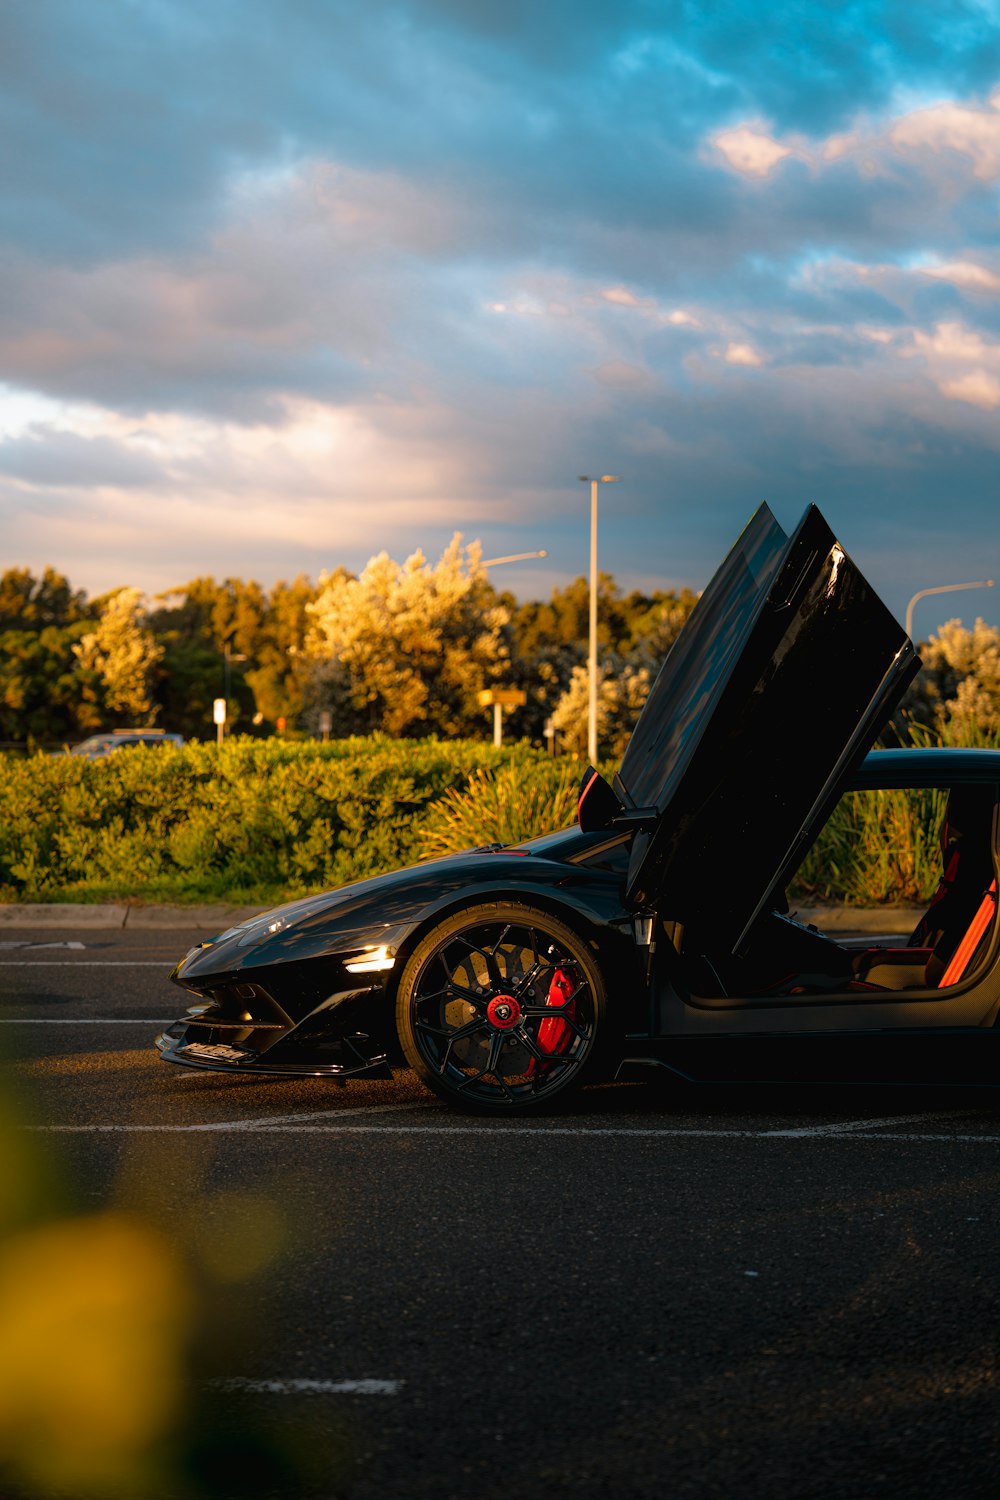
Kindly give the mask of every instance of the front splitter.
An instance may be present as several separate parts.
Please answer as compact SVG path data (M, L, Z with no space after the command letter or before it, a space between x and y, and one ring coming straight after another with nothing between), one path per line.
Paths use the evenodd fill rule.
M385 1053L352 1066L335 1063L293 1062L270 1062L254 1053L245 1052L242 1057L236 1055L240 1049L221 1047L192 1052L190 1047L176 1047L164 1033L154 1039L162 1060L181 1066L215 1072L296 1077L324 1077L340 1080L363 1077L391 1080L393 1075Z

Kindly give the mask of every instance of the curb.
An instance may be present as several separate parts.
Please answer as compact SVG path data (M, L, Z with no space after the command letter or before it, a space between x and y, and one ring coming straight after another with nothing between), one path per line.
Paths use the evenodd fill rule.
M99 905L80 903L25 903L0 905L0 927L118 929L205 929L218 933L269 908L262 906L232 906L214 905L183 907L179 906ZM803 908L791 914L800 922L817 926L828 932L892 934L909 933L923 916L924 908L885 907L857 908L839 906Z
M208 929L218 933L269 908L262 906L200 906L184 907L162 906L100 905L80 903L26 903L0 905L0 927L108 929Z
M912 932L927 908L884 907L858 908L839 906L833 907L802 908L790 914L798 921L806 925L815 925L830 933L900 934Z

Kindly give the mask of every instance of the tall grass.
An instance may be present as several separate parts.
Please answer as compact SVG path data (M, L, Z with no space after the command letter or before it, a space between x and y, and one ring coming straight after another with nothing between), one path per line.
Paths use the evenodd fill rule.
M922 904L932 897L942 873L939 834L946 810L947 790L923 789L852 792L842 798L788 889L792 903L839 902L853 905ZM950 719L935 728L911 722L895 729L892 739L899 748L1000 748L1000 731L988 730L970 718Z
M424 856L443 855L485 843L513 844L568 825L575 819L579 792L580 766L573 763L520 761L493 770L481 769L472 773L464 787L451 787L430 807L418 833L419 849Z
M855 905L922 904L932 896L940 877L941 864L938 838L947 800L947 791L936 789L864 791L845 794L789 887L789 901L804 904L835 902Z

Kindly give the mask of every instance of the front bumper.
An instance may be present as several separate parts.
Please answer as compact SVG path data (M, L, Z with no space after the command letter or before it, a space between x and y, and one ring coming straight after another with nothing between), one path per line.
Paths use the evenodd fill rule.
M392 1077L388 1067L388 1047L393 1035L391 1006L382 974L373 982L344 986L346 976L316 964L305 966L281 966L247 980L240 974L221 974L203 978L196 989L188 978L184 985L200 1001L154 1040L162 1058L180 1065L217 1071L340 1078L359 1076Z

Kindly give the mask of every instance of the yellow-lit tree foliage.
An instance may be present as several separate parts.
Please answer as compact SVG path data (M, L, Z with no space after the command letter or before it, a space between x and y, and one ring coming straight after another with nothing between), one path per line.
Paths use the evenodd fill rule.
M498 600L482 566L478 542L464 548L457 533L436 564L430 564L419 550L401 565L384 552L371 559L358 579L339 574L321 579L319 597L307 608L312 621L305 648L314 664L312 695L315 710L331 712L334 736L380 730L393 735L434 734L455 735L481 728L484 711L478 706L477 693L506 676L509 662L505 633L510 613Z
M144 623L141 590L123 587L103 600L100 616L94 630L85 634L73 648L81 673L97 674L103 705L109 715L122 718L132 725L152 725L158 712L153 696L153 673L164 652Z

